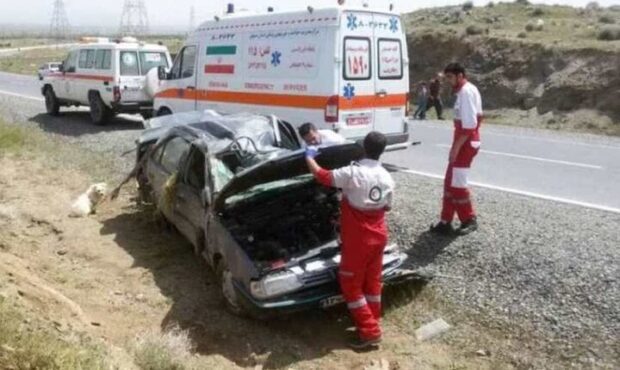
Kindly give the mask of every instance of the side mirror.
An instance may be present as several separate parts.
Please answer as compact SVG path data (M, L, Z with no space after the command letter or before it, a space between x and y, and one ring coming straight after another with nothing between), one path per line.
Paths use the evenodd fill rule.
M61 63L58 67L59 72L64 72L64 63L65 62Z
M166 70L164 66L158 66L157 71L157 75L159 80L166 80L167 78L167 74Z

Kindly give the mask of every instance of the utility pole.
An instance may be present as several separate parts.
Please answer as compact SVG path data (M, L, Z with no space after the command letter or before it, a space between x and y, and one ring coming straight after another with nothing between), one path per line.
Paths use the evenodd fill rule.
M70 33L70 27L63 0L55 0L53 6L52 18L50 25L50 36L54 39L59 40L63 39L67 39Z
M149 24L147 12L144 0L125 0L124 2L119 32L121 36L143 36L147 34L149 30Z
M190 7L189 20L189 27L188 34L190 34L194 31L195 25L195 9L193 5Z

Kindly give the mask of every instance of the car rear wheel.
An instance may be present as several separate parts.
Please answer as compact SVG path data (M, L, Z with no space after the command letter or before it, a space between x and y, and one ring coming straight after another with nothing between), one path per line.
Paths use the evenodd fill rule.
M216 270L216 274L225 306L233 314L239 316L248 316L246 311L240 302L233 284L233 276L226 262L222 259L217 265Z
M47 113L51 115L56 116L59 114L60 105L56 96L52 88L48 87L45 91L45 101L46 109Z
M111 111L104 103L98 93L89 93L90 116L94 124L99 125L105 125L109 119L112 115Z

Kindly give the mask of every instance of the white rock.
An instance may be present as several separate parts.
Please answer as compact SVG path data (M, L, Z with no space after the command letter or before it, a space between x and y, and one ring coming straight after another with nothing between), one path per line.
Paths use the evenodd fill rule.
M449 330L452 327L446 322L440 318L417 329L415 333L416 337L419 341L423 341L428 340L441 334Z

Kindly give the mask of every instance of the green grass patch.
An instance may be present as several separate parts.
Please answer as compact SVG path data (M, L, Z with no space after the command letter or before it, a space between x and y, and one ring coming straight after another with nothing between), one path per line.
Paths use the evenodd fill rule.
M63 337L47 328L41 327L32 321L26 326L22 312L8 301L0 298L0 368L5 369L88 369L105 369L110 368L106 362L106 353L104 349L81 335L73 334L71 336Z
M39 67L43 64L49 62L59 62L65 59L68 52L68 48L60 48L50 47L50 48L27 50L7 55L0 55L0 71L28 75L36 75Z
M27 137L25 130L17 126L7 125L0 121L0 154L8 152L13 152L22 148L26 141Z
M74 145L58 137L50 136L26 123L8 123L0 119L0 157L9 155L24 159L44 159L51 169L80 171L89 175L95 180L109 182L119 181L125 174L118 172L118 167L114 161L115 158L100 152L92 151L78 145Z

